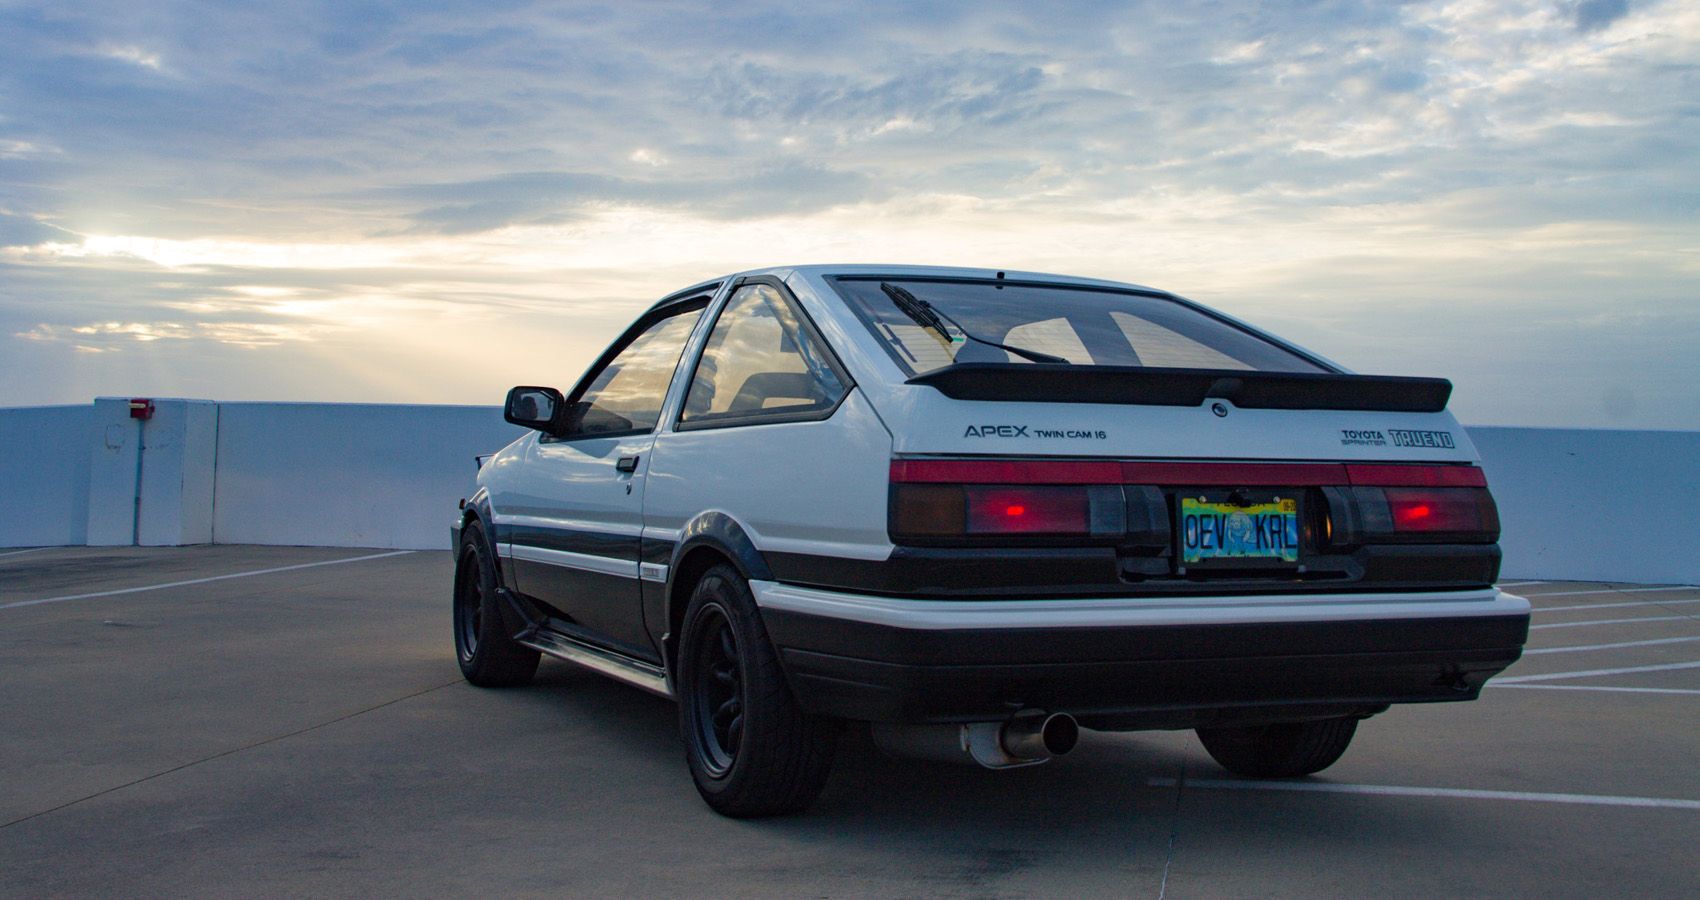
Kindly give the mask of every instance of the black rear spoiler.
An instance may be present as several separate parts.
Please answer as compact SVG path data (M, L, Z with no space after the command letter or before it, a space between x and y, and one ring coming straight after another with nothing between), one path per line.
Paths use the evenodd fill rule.
M1453 385L1446 379L1438 378L1317 373L1288 373L1224 370L1106 366L1064 366L1006 363L961 363L910 378L907 383L934 387L949 397L963 400L1197 406L1212 398L1224 399L1241 408L1416 412L1444 411Z

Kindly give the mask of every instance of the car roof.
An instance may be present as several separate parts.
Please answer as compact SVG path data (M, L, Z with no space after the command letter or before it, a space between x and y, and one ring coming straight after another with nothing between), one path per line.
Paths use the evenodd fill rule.
M1162 293L1159 289L1130 283L1059 274L1007 269L890 264L812 264L808 265L779 266L748 270L728 276L734 278L758 275L771 275L783 278L792 273L817 278L839 275L875 275L970 278L975 279L994 279L1001 275L1011 280L1126 288Z
M1057 274L1004 269L893 264L812 264L806 265L773 266L746 270L707 280L673 292L651 305L646 315L670 306L715 293L725 283L748 277L769 276L784 280L794 273L808 278L822 278L840 275L876 275L898 277L956 278L993 280L1001 277L1008 280L1128 289L1167 295L1166 291L1138 284Z

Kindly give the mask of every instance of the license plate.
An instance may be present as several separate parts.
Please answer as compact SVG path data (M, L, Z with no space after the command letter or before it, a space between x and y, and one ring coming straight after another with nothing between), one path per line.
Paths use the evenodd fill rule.
M1181 496L1179 505L1181 557L1184 564L1207 563L1213 561L1239 560L1296 563L1299 557L1298 503L1295 499L1279 497L1240 504L1203 497Z

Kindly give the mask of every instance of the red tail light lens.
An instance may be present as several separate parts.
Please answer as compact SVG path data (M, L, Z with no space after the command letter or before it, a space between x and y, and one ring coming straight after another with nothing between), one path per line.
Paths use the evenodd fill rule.
M997 545L1005 539L1088 538L1100 542L1127 538L1127 502L1121 486L895 483L891 487L890 532L896 542L949 543L964 540L975 545Z
M1497 514L1486 490L1462 489L1386 488L1385 493L1394 532L1417 532L1430 533L1471 534L1498 530Z
M1090 517L1088 491L1082 487L1040 486L967 486L966 490L966 529L968 534L1028 534L1083 535L1090 533Z
M1498 540L1500 527L1496 506L1489 491L1483 488L1439 487L1359 487L1340 491L1325 489L1330 509L1330 543L1342 547L1368 543L1492 543Z

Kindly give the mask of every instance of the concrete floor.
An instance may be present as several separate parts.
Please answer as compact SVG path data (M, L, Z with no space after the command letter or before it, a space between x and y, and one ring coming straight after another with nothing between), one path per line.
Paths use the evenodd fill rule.
M1625 591L1622 585L1540 583L1515 586L1538 604L1532 650L1507 676L1567 675L1489 689L1478 703L1398 708L1365 724L1346 758L1319 777L1276 787L1233 780L1214 765L1189 733L1086 734L1076 753L1043 767L1003 773L884 759L861 734L847 739L826 792L807 816L750 823L720 819L698 801L683 764L672 704L549 660L533 687L492 692L461 682L448 638L448 554L217 545L213 548L0 550L0 895L397 895L1178 896L1700 896L1700 589Z

